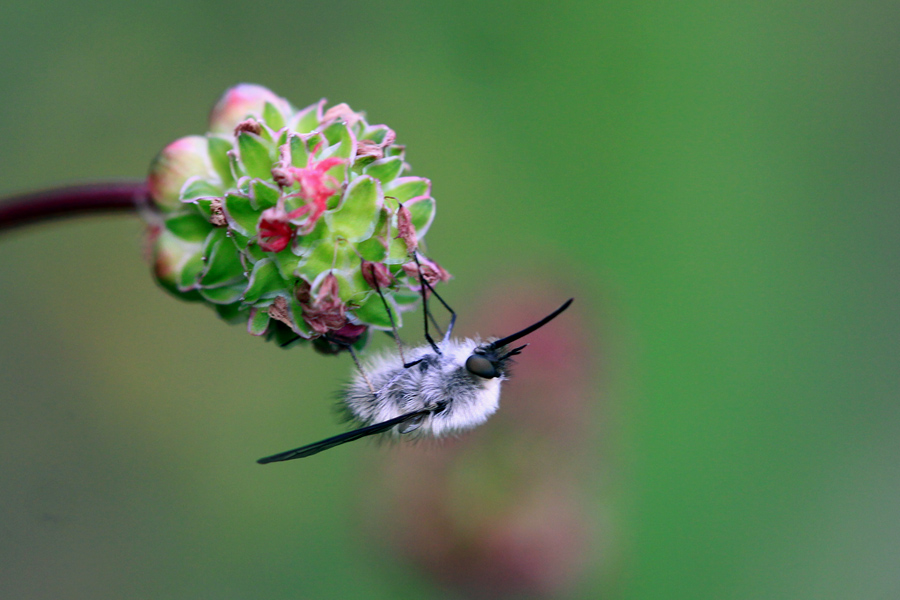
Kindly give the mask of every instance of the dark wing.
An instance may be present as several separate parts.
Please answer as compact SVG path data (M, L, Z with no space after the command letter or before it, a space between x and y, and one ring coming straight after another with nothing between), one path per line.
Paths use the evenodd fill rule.
M264 464L307 457L336 446L368 436L377 434L387 431L397 425L427 414L431 411L424 410L402 415L384 422L375 424L334 436L302 447L256 460L260 464Z

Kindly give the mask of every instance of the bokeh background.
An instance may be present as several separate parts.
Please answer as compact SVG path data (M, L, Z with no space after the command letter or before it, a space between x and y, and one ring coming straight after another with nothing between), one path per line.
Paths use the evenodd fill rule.
M204 132L207 111L226 87L244 81L265 84L301 107L317 100L344 101L397 131L415 173L432 178L439 215L428 236L430 253L457 277L444 290L461 317L460 332L503 333L513 316L536 317L575 294L578 311L561 317L542 354L536 341L526 387L511 381L502 414L468 438L420 452L361 442L303 461L260 468L253 459L336 433L330 397L350 370L349 360L275 348L155 288L142 258L141 223L127 216L62 222L18 231L0 238L0 596L8 598L451 598L498 594L615 599L900 598L900 412L898 370L900 266L900 11L896 2L415 2L410 0L305 2L42 2L6 0L0 6L0 196L71 181L143 176L155 152L179 136ZM546 427L513 405L533 389L546 390ZM522 590L508 583L526 575L537 578Z

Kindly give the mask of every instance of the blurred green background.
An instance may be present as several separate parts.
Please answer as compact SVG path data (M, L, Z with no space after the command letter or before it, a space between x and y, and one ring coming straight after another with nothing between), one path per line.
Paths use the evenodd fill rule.
M415 174L432 178L439 215L428 236L430 252L457 277L444 290L465 324L478 296L502 273L528 274L533 263L574 283L599 356L591 451L575 459L598 465L585 485L591 522L602 523L587 569L561 596L581 598L900 598L900 404L898 398L900 167L900 10L895 2L411 2L31 2L7 0L0 5L0 196L71 181L143 176L155 152L179 136L204 132L207 110L227 87L242 81L264 84L301 107L321 98L346 103L396 130ZM132 217L67 221L18 231L0 240L0 595L10 598L389 598L456 597L415 566L394 560L367 534L357 507L374 491L361 472L394 454L375 445L357 444L293 464L260 468L253 459L340 431L328 404L351 363L302 350L280 351L155 288L142 257L142 225ZM537 299L552 308L570 291L556 288Z

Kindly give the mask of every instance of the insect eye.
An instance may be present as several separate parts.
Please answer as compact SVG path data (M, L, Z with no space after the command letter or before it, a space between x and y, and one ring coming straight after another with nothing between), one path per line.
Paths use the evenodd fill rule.
M478 354L472 354L467 358L465 365L466 369L471 373L477 376L488 379L497 377L498 375L497 371L494 365L490 360L483 356Z

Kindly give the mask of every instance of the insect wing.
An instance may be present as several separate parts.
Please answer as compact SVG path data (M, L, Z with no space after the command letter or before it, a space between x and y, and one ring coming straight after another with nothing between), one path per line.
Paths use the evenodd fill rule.
M295 449L280 453L257 460L259 464L291 460L310 456L339 445L369 436L385 432L397 425L427 415L430 411L416 411L379 423L341 434Z

